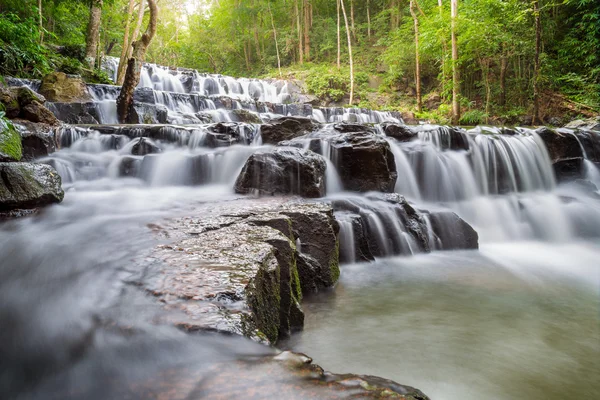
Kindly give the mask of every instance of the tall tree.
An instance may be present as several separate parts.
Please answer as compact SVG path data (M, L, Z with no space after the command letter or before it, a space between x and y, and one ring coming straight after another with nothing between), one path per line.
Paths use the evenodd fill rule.
M124 76L126 68L129 50L130 43L129 42L130 28L130 24L133 12L135 0L129 0L127 12L126 24L125 26L123 43L121 52L120 61L118 68L116 85L123 85ZM143 0L140 0L140 6L142 6ZM132 38L134 40L136 39Z
M270 6L270 2L268 2L268 9L271 19L271 23L273 31L274 38L276 50L277 60L278 66L278 70L280 77L282 77L281 64L281 60L280 56L278 43L277 38L277 31L275 25L272 11Z
M344 0L340 0L341 7L344 19L347 36L348 48L349 57L350 71L350 95L349 104L351 105L353 104L354 90L354 75L353 62L352 51L351 34L348 22L347 14L345 8L344 4Z
M98 48L101 19L103 3L103 0L92 0L86 40L86 48L85 59L90 68L94 68Z
M410 0L409 9L414 22L415 46L415 80L417 103L417 109L420 113L422 107L421 84L419 50L419 23L417 14L415 10L415 6L416 0Z
M139 40L133 42L133 49L131 58L128 61L127 70L125 76L124 82L117 100L117 114L120 123L126 123L131 121L131 113L133 105L133 97L134 91L139 83L145 55L148 47L156 33L157 27L158 9L156 4L156 0L147 0L150 13L149 23L145 32Z
M337 68L340 69L341 67L341 45L340 24L340 0L337 0Z
M457 28L458 8L458 0L451 0L451 35L452 57L452 79L453 83L452 87L452 123L456 125L459 123L460 117L460 107L459 103L460 87L459 77L458 58Z
M533 88L533 123L535 124L540 123L539 101L540 101L539 85L540 77L540 63L541 41L541 20L539 0L533 0L533 9L535 25L535 50L534 65Z
M40 40L40 44L42 44L44 39L43 19L42 0L38 0L38 21Z

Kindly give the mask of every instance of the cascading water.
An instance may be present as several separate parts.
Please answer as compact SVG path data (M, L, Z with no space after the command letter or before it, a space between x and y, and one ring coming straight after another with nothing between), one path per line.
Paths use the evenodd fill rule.
M92 341L103 344L107 333L92 333L106 328L101 317L115 312L122 321L146 304L123 285L110 283L135 272L129 261L140 255L131 248L148 244L137 234L141 225L163 232L154 222L184 209L190 214L199 201L216 205L234 199L233 185L248 158L257 151L269 152L274 146L263 145L260 124L285 115L305 116L326 125L287 144L320 153L325 159L327 196L339 225L340 257L343 262L376 261L343 267L338 309L334 301L308 303L307 333L294 339L298 350L306 350L327 367L345 372L345 363L353 363L352 371L378 374L414 385L442 398L550 398L566 387L579 398L594 398L600 389L582 376L598 372L598 327L588 323L597 303L592 293L597 290L600 225L600 202L579 186L556 183L546 146L535 130L481 127L469 130L429 125L417 126L414 140L404 141L384 136L383 122L402 124L398 114L360 109L324 108L288 103L293 96L287 82L231 78L146 64L136 98L139 115L153 107L162 122L117 126L115 103L120 88L108 85L89 85L99 124L64 126L56 129L57 151L38 160L56 167L67 193L65 202L30 220L17 221L0 232L7 255L25 247L36 248L31 255L23 250L12 266L8 258L0 264L0 299L31 319L0 314L0 321L11 322L4 344L23 335L15 349L0 346L10 363L19 359L19 352L38 354L49 368L74 363L81 356L78 345ZM332 143L339 121L350 131L372 134L389 147L395 164L394 194L345 192L339 156ZM22 274L28 294L45 285L35 280L38 273L58 285L47 289L48 306L17 302L18 287L11 287L15 274ZM480 251L444 252L456 247L453 239L467 237L471 232L457 215L473 226L479 235ZM600 174L588 150L592 139L575 135L585 154L586 179L599 185ZM66 308L68 320L48 321L47 312ZM134 320L133 329L151 333L156 328ZM321 325L322 315L333 315L336 327ZM72 306L91 291L93 295L82 309ZM86 323L67 333L70 321L84 318ZM76 291L57 284L63 278L76 282ZM575 328L568 333L559 325L571 317ZM108 58L106 68L115 73L119 62ZM48 351L59 337L64 339L57 348L65 354ZM37 89L36 82L19 81L12 84ZM74 253L78 255L63 267L61 256ZM168 342L182 332L165 331ZM153 350L150 358L162 359L163 352ZM91 370L107 368L110 358ZM66 376L76 382L77 372L70 371ZM124 307L120 295L136 307ZM349 342L338 340L344 334L352 338ZM499 359L491 367L485 358ZM453 382L456 370L461 383ZM481 337L470 336L473 328ZM39 332L29 340L28 332Z

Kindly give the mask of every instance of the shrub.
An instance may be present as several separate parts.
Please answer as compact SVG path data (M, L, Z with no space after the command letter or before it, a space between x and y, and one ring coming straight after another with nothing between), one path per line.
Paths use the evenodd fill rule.
M8 13L4 14L0 14L0 74L18 76L42 76L50 70L46 57L45 50L39 43L39 33L36 21L33 18L21 19L17 14Z

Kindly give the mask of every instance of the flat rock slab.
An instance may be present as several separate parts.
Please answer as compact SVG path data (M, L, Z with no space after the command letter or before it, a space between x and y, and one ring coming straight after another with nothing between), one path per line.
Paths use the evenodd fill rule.
M161 321L176 325L188 331L214 331L238 334L271 344L303 326L303 314L299 303L303 293L333 286L339 277L338 232L331 205L324 203L308 203L277 199L272 201L246 200L201 206L194 213L203 217L185 217L166 221L163 225L151 227L157 234L169 238L172 243L158 246L151 254L151 272L139 282L144 289L158 298L168 312ZM299 269L307 264L306 259L314 260L311 270Z

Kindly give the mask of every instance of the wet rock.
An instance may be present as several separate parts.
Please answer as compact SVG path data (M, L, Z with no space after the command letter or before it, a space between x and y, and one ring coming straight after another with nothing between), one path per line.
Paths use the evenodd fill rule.
M570 158L564 158L557 161L553 163L552 167L556 178L558 182L563 182L583 178L585 174L585 169L583 163L584 159L581 157L574 157Z
M119 161L118 169L120 177L135 177L139 176L141 169L142 159L139 157L127 156L123 156Z
M467 132L460 128L444 126L435 126L432 128L424 129L422 133L426 136L429 136L429 140L433 142L438 147L443 150L451 150L455 151L462 150L468 151L470 148Z
M255 113L242 109L236 109L231 111L231 114L235 121L239 122L250 123L260 124L262 122L259 116Z
M32 160L38 158L47 156L56 150L55 136L53 127L45 124L34 123L27 121L21 121L15 125L20 133L23 152L23 158L26 160Z
M57 172L50 166L41 164L21 163L0 163L0 211L7 211L15 209L29 209L56 203L62 201L64 195L61 185L61 179Z
M44 105L46 99L41 95L34 92L30 89L26 87L19 87L15 88L0 88L0 102L5 107L7 118L18 118L40 123L45 123L55 125L59 122L52 113Z
M382 127L386 136L391 137L399 141L404 142L409 141L414 139L419 135L416 131L405 125L398 124L394 123L383 123Z
M574 129L580 129L600 131L600 117L594 117L596 118L591 118L583 120L576 120L572 121L565 125L565 128Z
M131 153L134 155L143 156L148 154L159 153L163 150L159 147L156 143L150 139L142 137L137 140L137 142L133 145Z
M99 111L97 103L90 102L84 103L75 102L71 103L65 103L56 102L48 104L48 109L62 122L70 124L97 124L102 120L100 111Z
M562 160L567 159L581 157L583 156L581 148L576 137L572 134L564 131L560 132L555 130L552 130L546 127L543 127L536 130L536 132L544 142L548 151L552 163Z
M46 75L42 80L39 92L41 94L50 102L86 102L91 100L91 96L89 94L85 83L81 77L72 75L67 75L61 72L53 72L53 73Z
M43 123L51 125L58 125L59 121L52 112L38 101L33 101L22 108L20 115L23 118L32 122L39 123Z
M130 113L128 123L133 124L152 124L167 123L168 111L164 106L160 105L143 103L139 102L134 102L133 107L133 111Z
M321 197L325 195L325 175L326 165L325 161L321 156L310 151L293 148L277 148L270 150L259 150L248 159L236 181L235 186L235 192L245 194L256 192L262 195L284 195L295 194L310 198Z
M139 87L135 89L134 94L134 102L144 103L149 104L155 104L155 97L153 88Z
M7 117L11 119L18 117L20 110L20 105L17 97L15 92L13 88L6 88L0 85L0 102L3 106Z
M217 123L206 127L206 137L203 145L211 148L226 147L236 144L244 144L248 145L252 143L257 130L254 126L242 123Z
M283 117L271 121L267 124L263 124L261 128L261 133L263 144L276 144L280 142L293 139L314 131L320 126L309 118L297 117Z
M337 240L337 227L330 204L283 201L274 197L260 202L245 200L224 203L216 207L212 203L194 210L194 215L202 215L201 219L187 217L169 221L162 230L175 240L170 246L159 246L154 256L164 261L156 264L161 279L144 281L140 283L164 304L167 310L183 311L184 316L173 312L168 321L189 331L212 330L235 333L270 343L274 343L294 331L302 328L304 318L300 304L302 294L333 286L339 275ZM300 271L306 260L310 260L310 270Z
M453 212L449 211L436 211L428 213L430 220L432 229L438 239L436 244L436 248L443 250L470 249L478 249L478 234L470 225Z
M294 302L295 290L299 285L291 280L297 277L293 243L277 230L266 226L256 226L239 222L202 232L178 242L173 246L164 246L157 254L167 263L162 270L164 279L150 286L149 290L163 301L168 308L175 307L185 313L189 319L178 316L176 323L183 326L188 330L213 330L236 333L272 343L289 333L291 321L290 311Z
M357 123L341 122L343 123L337 123L333 125L334 130L341 133L345 133L366 132L375 133L375 131L372 127L365 125Z
M395 161L388 142L382 137L366 132L354 132L335 136L330 139L335 164L345 190L361 192L372 191L393 192L397 176Z

